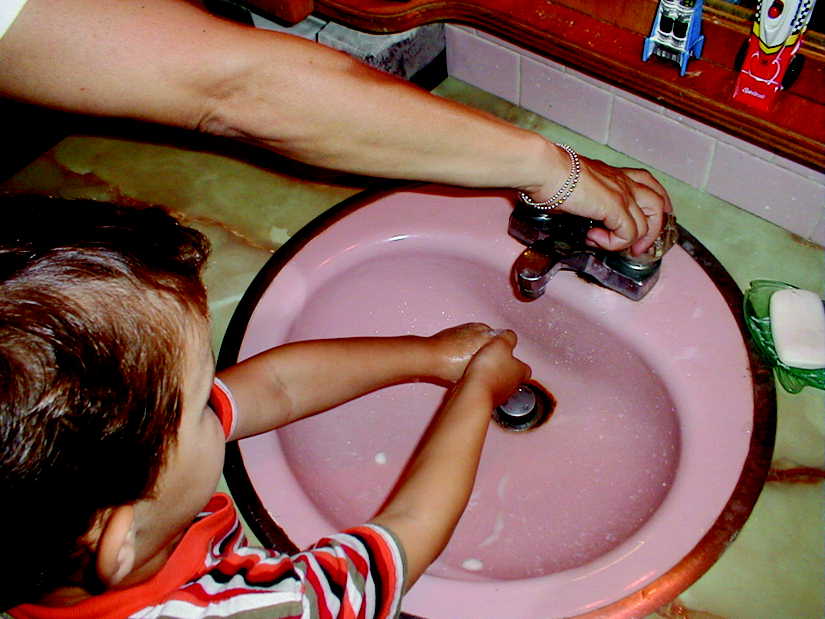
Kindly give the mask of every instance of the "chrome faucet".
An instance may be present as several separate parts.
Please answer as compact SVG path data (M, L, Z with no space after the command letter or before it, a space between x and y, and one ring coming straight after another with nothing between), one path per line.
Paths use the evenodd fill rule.
M526 300L536 299L543 294L550 279L560 270L573 270L581 277L615 291L633 300L641 300L657 283L662 256L676 243L678 235L675 217L669 213L662 232L648 251L640 256L633 256L630 251L612 252L588 246L585 242L587 231L597 224L593 220L565 213L553 213L519 203L511 213L508 233L527 247L513 264L514 283L521 297Z

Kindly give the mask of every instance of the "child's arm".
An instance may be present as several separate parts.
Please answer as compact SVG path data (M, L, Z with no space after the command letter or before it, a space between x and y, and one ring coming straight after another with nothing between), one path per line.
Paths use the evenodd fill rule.
M391 497L373 521L391 530L399 539L406 553L408 573L405 590L409 588L444 549L468 501L473 486L482 448L493 409L507 399L520 383L530 377L529 367L511 355L517 339L514 334L508 331L488 343L475 355L461 379L454 387Z
M495 335L486 325L474 323L448 329L429 337L408 336L336 339L296 342L273 348L221 372L219 376L230 388L238 406L237 426L231 440L270 430L337 405L384 386L415 380L423 380L451 384L460 378L473 355Z

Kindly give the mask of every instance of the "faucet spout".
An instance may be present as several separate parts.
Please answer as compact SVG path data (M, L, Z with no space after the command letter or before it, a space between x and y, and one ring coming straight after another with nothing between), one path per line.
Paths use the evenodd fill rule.
M543 241L538 241L523 251L513 265L514 282L517 290L523 298L530 300L535 299L544 294L547 283L559 268L559 264L551 246L544 248L537 247Z
M539 240L532 244L520 254L514 263L512 271L515 287L520 297L525 300L531 300L536 299L543 295L546 287L552 277L561 270L579 270L585 266L581 259L587 260L585 255L572 255L564 256L555 250L553 243L547 240Z

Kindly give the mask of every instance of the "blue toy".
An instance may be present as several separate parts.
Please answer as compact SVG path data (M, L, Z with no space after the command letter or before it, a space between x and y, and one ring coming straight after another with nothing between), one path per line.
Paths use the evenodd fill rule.
M680 75L685 76L688 60L693 56L700 59L705 37L701 33L701 23L703 0L660 0L652 26L650 36L645 39L642 60L647 61L652 54L678 63L680 67Z

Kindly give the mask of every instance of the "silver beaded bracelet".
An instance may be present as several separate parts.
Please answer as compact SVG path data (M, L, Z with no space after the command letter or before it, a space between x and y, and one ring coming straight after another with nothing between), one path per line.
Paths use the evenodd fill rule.
M578 154L569 145L561 144L555 144L566 152L570 158L571 168L568 176L562 185L551 197L544 201L540 202L536 202L523 192L519 192L519 196L522 201L529 206L545 210L552 210L563 204L572 194L578 184L581 174L581 163Z

